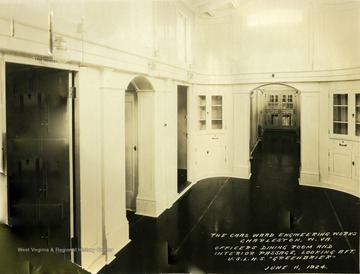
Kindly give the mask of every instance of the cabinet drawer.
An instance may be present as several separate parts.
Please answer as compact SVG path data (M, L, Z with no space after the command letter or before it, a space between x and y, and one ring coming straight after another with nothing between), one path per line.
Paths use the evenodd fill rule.
M333 140L333 148L337 148L350 149L351 151L352 147L352 143L351 141L343 140Z

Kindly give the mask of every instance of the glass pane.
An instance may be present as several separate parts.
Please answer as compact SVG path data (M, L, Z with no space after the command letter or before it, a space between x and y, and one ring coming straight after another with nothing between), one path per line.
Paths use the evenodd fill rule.
M338 106L334 106L333 111L333 118L334 122L339 122L339 121L343 122L347 122L348 120L348 108L346 107Z
M291 126L291 116L292 115L286 114L282 116L282 125L285 126Z
M348 134L348 124L346 123L334 123L333 133L334 132L336 134Z
M340 105L347 106L348 104L348 94L334 94L333 97L334 101L334 105Z
M204 106L200 106L199 109L199 120L206 120L206 107Z
M213 120L212 123L212 129L222 129L222 120Z
M222 119L222 107L220 106L213 106L212 109L212 117L213 121L215 119Z
M206 104L206 96L198 96L198 101L199 99L198 105L201 106L205 106Z
M278 125L278 114L271 114L270 126L271 125Z
M360 94L356 94L356 104L355 102L356 106L356 131L355 129L356 136L360 136Z
M198 129L201 130L205 130L206 128L206 121L201 120L199 121L198 122Z
M221 106L222 104L222 96L212 96L212 106Z
M355 109L356 113L356 123L360 123L360 94L356 94L356 111Z
M221 95L217 95L215 96L211 96L211 102L212 106L211 111L211 119L212 129L222 129L222 114L223 110L222 106L223 102L222 101L223 99Z
M202 95L198 96L198 129L201 130L205 130L206 128L206 96Z

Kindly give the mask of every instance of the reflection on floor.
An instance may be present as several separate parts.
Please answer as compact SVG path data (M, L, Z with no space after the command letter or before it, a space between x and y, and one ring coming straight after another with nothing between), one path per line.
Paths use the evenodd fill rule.
M359 273L359 238L358 234L360 222L359 198L340 192L318 188L304 187L298 185L299 169L299 150L295 132L265 132L262 140L254 153L252 176L251 181L231 178L216 178L203 180L194 185L172 208L166 211L158 218L142 217L129 212L130 234L131 242L117 254L116 258L112 263L101 270L100 274L119 273L211 273L260 273Z
M0 224L0 248L1 252L0 259L0 273L13 274L53 274L58 273L85 274L89 273L78 266L64 259L64 255L69 252L68 250L52 248L53 249L37 245L28 240L25 240L22 236L18 235L5 225Z

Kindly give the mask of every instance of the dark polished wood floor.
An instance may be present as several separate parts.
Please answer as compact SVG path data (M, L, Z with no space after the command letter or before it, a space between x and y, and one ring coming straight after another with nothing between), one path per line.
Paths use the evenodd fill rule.
M195 185L170 209L157 218L142 217L129 212L130 232L131 242L117 254L116 258L112 263L101 270L100 274L119 273L359 273L359 198L336 191L302 186L298 185L299 169L299 147L296 134L292 132L266 132L253 155L251 180L228 178L214 178L201 181ZM249 256L240 253L246 248L254 248L255 252ZM260 249L273 251L261 260ZM238 253L217 253L226 249L237 249ZM280 255L292 251L291 258ZM263 243L253 242L255 238Z
M299 146L295 132L266 132L254 153L252 161L252 176L250 180L230 178L214 178L201 181L196 184L188 191L172 207L157 218L150 218L128 213L131 242L117 254L114 261L99 272L100 274L121 273L359 273L359 241L360 211L359 198L340 192L319 188L299 186ZM0 273L88 273L75 265L53 257L50 253L19 252L17 247L26 247L23 240L4 225L0 225Z

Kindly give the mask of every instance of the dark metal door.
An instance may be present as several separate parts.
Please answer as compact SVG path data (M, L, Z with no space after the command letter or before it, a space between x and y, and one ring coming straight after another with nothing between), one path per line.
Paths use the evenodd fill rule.
M71 147L69 143L71 128L71 102L68 98L69 84L69 71L9 63L6 66L6 102L7 168L9 192L9 225L16 231L30 239L30 244L45 247L61 247L66 248L70 247L70 166L69 155Z

